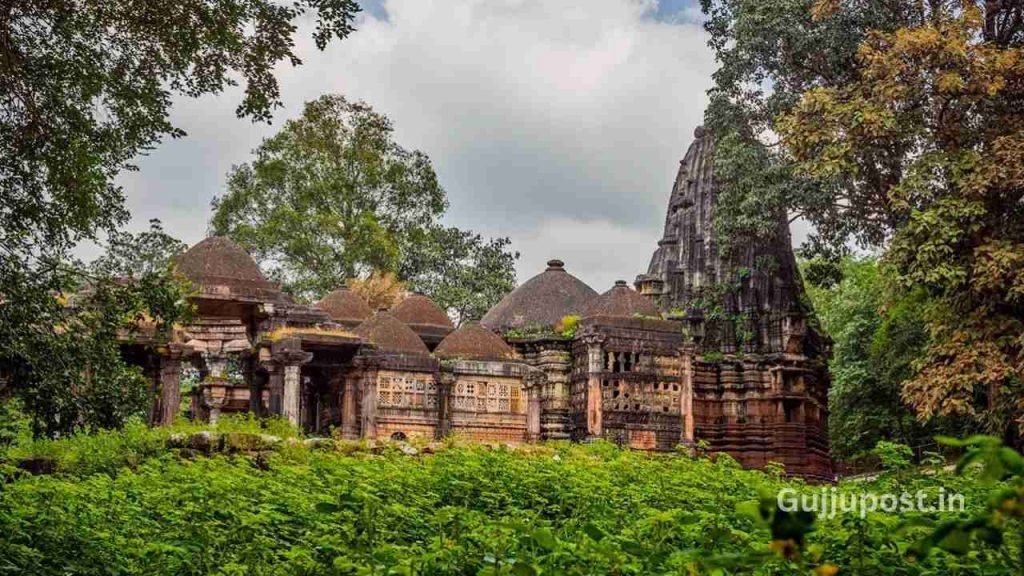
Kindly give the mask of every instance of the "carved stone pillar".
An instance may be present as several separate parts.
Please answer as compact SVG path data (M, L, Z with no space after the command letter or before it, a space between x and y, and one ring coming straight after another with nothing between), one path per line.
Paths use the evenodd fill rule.
M602 421L603 417L601 378L601 374L603 366L603 339L592 335L585 340L588 353L588 376L586 396L587 438L600 438L603 433Z
M680 413L682 418L681 435L680 439L683 444L690 445L694 444L694 429L693 398L693 382L694 376L693 371L692 354L688 353L684 353L682 360L680 404Z
M166 426L172 425L180 409L181 396L180 387L181 364L183 355L189 350L180 344L171 344L161 351L160 363L158 376L160 389L160 396L159 400L160 410L156 424Z
M541 422L542 400L542 392L543 386L546 381L546 377L543 371L531 369L527 375L526 381L527 403L527 429L526 434L528 442L538 442L541 438Z
M438 439L446 437L451 433L452 427L451 415L452 413L452 391L456 384L456 378L454 373L445 371L440 373L438 380L437 391L438 396L437 401L438 418L437 435Z
M340 402L340 417L342 434L342 438L348 440L353 440L359 437L359 426L357 406L357 397L359 380L358 376L347 374L342 377L342 386Z
M381 362L379 358L368 356L357 357L356 365L360 368L360 375L358 387L361 400L361 437L373 440L377 438L377 387L378 373Z
M266 416L266 411L263 402L263 392L268 388L270 372L265 365L258 370L253 370L251 375L250 386L250 412L257 417L261 417Z
M267 373L268 385L268 409L269 415L276 416L282 415L283 411L283 393L284 383L283 379L284 371L282 367L275 362L270 362L265 364L264 368Z
M275 354L275 361L281 366L281 415L294 425L301 425L301 365L312 359L312 353L293 349Z
M211 424L216 424L219 418L221 411L227 400L226 392L224 388L203 387L202 392L202 402L208 413L208 422Z

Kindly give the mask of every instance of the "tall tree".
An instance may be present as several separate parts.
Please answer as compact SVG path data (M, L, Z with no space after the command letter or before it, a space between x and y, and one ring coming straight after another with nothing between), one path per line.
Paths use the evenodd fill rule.
M299 298L314 299L352 279L388 271L412 289L426 293L457 317L480 314L512 288L514 256L506 251L508 239L484 240L481 236L438 224L448 204L428 157L420 151L409 151L393 140L393 128L389 119L362 102L352 102L339 95L327 95L306 104L301 116L286 123L280 132L264 141L255 152L255 159L230 171L227 193L213 201L212 232L230 236L246 247L270 274Z
M28 0L0 2L0 366L17 366L14 385L70 386L70 373L54 365L95 354L90 365L119 366L115 344L109 339L77 338L80 321L101 322L89 328L108 334L122 319L115 310L125 311L123 286L68 261L69 250L84 239L101 241L127 221L123 190L113 182L119 172L132 169L131 160L155 146L164 137L184 136L167 118L172 97L210 95L240 82L246 90L237 115L265 121L279 102L279 89L272 72L282 60L297 66L293 40L298 19L305 14L316 14L315 41L321 49L333 38L348 36L358 5L352 0L185 0L163 3L122 0ZM61 304L61 296L90 285L93 298L73 309ZM73 311L96 306L90 314L75 316ZM56 429L74 424L50 418ZM166 285L159 292L175 292L175 285Z
M896 222L885 253L903 286L924 288L936 304L931 326L931 342L916 374L904 388L904 396L926 418L947 415L970 415L990 429L1014 437L1017 426L1024 424L1024 167L1024 2L934 2L921 24L870 35L859 48L857 76L843 86L807 90L795 108L779 120L778 129L802 172L821 181L845 182L879 198L887 216Z
M715 164L720 187L715 226L719 242L726 249L745 240L772 235L780 212L807 220L812 226L808 248L836 259L851 239L866 247L879 246L893 227L877 197L847 182L823 182L797 172L791 154L780 144L774 130L776 119L796 106L803 92L815 87L844 85L857 76L857 48L872 30L890 30L920 19L916 1L860 0L845 2L843 11L830 10L841 0L701 0L712 48L721 67L715 72L705 122L717 140ZM831 11L829 19L816 16Z
M968 415L995 431L1009 431L1024 413L1024 347L1021 338L1020 266L1024 252L1021 231L1022 174L1016 169L1023 150L1021 131L1021 45L1024 34L1024 2L995 0L934 0L930 2L873 0L704 0L713 46L721 63L706 120L723 143L716 153L716 167L722 175L720 232L757 235L764 223L781 211L807 218L815 227L810 249L833 256L847 251L850 241L880 249L904 288L921 287L931 302L929 344L903 394L922 418Z

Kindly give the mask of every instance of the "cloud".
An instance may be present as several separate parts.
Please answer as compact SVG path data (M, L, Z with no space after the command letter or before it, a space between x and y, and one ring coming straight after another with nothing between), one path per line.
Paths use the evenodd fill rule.
M166 229L191 244L205 235L211 197L222 193L224 176L231 166L249 160L251 150L285 120L298 114L303 102L331 92L366 101L393 120L399 143L429 153L452 203L446 222L491 236L509 236L523 256L518 267L520 282L542 270L544 261L555 256L565 259L571 271L603 291L617 278L631 279L644 270L661 234L664 212L677 166L702 118L714 63L692 2L623 0L390 0L375 3L361 16L357 33L319 53L308 38L309 26L302 27L298 47L304 66L281 66L279 73L285 107L276 114L274 127L236 119L233 110L242 96L236 91L200 100L177 100L172 119L189 137L164 143L139 163L140 171L122 177L137 229L152 217L164 219Z

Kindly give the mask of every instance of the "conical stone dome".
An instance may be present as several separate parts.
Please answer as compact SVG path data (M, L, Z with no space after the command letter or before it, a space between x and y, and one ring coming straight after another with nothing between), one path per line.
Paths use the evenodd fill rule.
M478 322L468 322L444 338L434 352L437 357L452 359L490 360L494 361L509 360L514 356L512 350L504 340Z
M507 295L486 314L481 321L484 326L499 333L514 329L553 327L565 316L579 314L590 301L597 296L596 292L580 280L566 271L562 260L551 260L544 272L530 279Z
M391 314L406 324L415 325L436 326L446 328L450 330L454 329L454 325L451 320L429 297L418 293L414 293L407 296L390 309Z
M204 294L228 297L245 297L268 300L280 297L280 292L276 285L266 280L256 263L242 247L227 237L213 236L205 239L175 258L176 270L198 286Z
M378 347L381 351L411 354L429 354L427 347L416 333L408 326L386 311L381 310L355 328L354 333L362 338Z
M373 316L373 311L363 299L347 288L341 287L331 292L314 305L315 307L328 313L334 321L344 324L357 325Z
M631 289L624 280L618 280L612 288L591 301L585 308L581 315L585 317L594 316L613 316L620 317L647 316L660 318L660 312L658 306L648 298Z
M423 341L432 350L448 335L454 330L454 325L445 312L432 300L423 294L414 293L408 295L392 307L390 311L395 317L409 326Z

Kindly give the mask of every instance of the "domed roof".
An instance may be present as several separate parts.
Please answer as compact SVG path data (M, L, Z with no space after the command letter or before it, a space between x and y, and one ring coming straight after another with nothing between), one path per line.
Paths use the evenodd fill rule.
M227 279L258 282L266 280L256 263L247 252L231 239L221 236L211 236L196 244L176 258L176 268L190 280L197 283L212 279Z
M256 263L243 248L229 238L220 236L212 236L203 240L175 258L176 270L201 288L204 293L225 296L244 296L265 299L279 297L279 291L276 285L266 280Z
M396 352L427 355L429 351L421 339L412 329L385 310L381 310L355 328L354 333L386 352Z
M478 360L506 360L512 358L512 350L502 338L476 321L466 323L443 339L434 352L440 358L458 358Z
M363 299L346 287L341 287L331 292L314 305L315 307L328 313L333 320L344 322L361 322L373 316L373 311Z
M579 313L590 300L597 296L596 292L577 278L565 271L562 260L550 260L546 270L530 279L508 294L483 317L481 323L488 328L499 332L517 328L544 327L554 326L565 316Z
M612 288L591 301L584 308L581 315L585 317L602 315L609 316L632 317L636 315L656 317L660 317L660 310L650 299L631 289L624 280L618 280Z
M390 312L396 318L409 325L438 326L454 330L454 325L448 316L428 297L421 294L414 293L408 295L391 308Z

